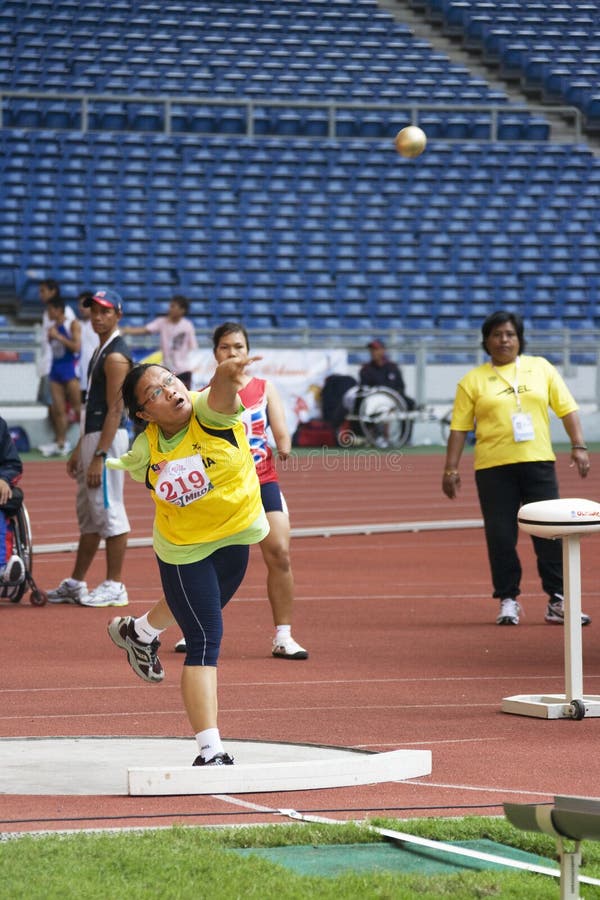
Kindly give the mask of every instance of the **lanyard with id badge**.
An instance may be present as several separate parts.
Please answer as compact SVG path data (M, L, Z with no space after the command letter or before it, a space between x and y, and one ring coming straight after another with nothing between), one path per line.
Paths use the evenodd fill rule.
M493 367L500 379L510 386L516 398L517 410L511 416L514 442L521 442L533 440L535 436L534 431L533 422L530 414L525 412L521 408L521 403L518 388L518 374L521 357L517 356L515 362L515 377L512 385L507 381L494 365Z

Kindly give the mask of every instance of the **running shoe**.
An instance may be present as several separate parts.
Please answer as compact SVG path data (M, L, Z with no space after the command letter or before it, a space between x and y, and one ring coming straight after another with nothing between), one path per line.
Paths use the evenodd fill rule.
M303 660L308 658L308 652L302 647L290 636L283 638L276 638L273 640L272 651L272 656L288 659Z
M192 766L213 766L234 765L234 758L226 753L218 753L207 762L201 755L197 756Z
M83 598L88 596L87 586L86 582L76 581L70 577L62 581L58 587L47 592L48 601L52 603L63 603L81 605Z
M48 457L59 454L59 448L57 442L52 442L50 443L41 445L37 448L44 457Z
M4 584L14 585L18 585L22 583L25 577L25 567L21 558L17 555L13 555L8 560L5 565L0 571L0 582Z
M500 610L496 620L496 624L501 625L518 625L521 608L518 602L512 598L505 598L500 601Z
M130 665L138 676L149 683L158 683L164 679L164 670L157 654L160 647L160 641L156 638L149 644L140 641L135 631L133 616L113 618L108 626L108 633L115 645L126 651Z
M182 637L174 646L175 652L186 653L187 649L185 637Z
M124 584L108 581L104 581L81 600L82 605L90 607L106 607L110 606L119 607L128 605L128 596Z
M544 619L547 623L554 624L564 625L564 598L559 595L554 595L554 597L550 598ZM583 612L581 614L581 625L585 626L591 623L591 617Z

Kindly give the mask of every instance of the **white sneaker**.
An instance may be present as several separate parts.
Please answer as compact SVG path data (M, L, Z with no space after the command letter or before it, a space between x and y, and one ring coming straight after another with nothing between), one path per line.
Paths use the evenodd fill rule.
M40 445L38 448L43 457L48 457L59 454L59 448L57 442L52 442L52 443Z
M18 555L12 555L7 561L5 565L0 571L0 581L4 584L17 585L22 583L25 577L25 567L23 561Z
M501 625L518 625L521 608L518 602L512 598L505 598L500 601L500 610L496 620L496 624Z
M72 450L72 445L67 439L62 446L57 445L56 453L61 456L66 456L70 454Z
M128 596L124 584L107 581L105 581L86 595L81 601L82 605L92 607L124 606L128 604Z
M175 644L174 651L181 653L186 653L187 649L185 637L183 637Z
M308 659L308 652L303 648L289 635L285 638L274 638L272 648L272 656L289 659Z
M80 582L70 578L62 580L58 587L47 592L48 601L54 603L81 604L84 597L88 596L87 586L86 582Z

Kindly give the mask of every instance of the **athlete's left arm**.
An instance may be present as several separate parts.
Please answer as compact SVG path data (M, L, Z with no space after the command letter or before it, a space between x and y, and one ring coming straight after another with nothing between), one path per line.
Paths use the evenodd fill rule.
M279 457L284 460L287 459L291 451L291 437L287 425L285 410L282 400L274 384L267 380L266 392L267 402L267 411L269 423L275 442Z

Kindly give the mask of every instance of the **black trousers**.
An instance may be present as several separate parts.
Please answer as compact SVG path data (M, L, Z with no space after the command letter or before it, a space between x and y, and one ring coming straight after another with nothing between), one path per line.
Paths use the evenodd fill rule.
M522 569L517 550L518 528L517 517L520 506L531 502L557 499L559 494L554 462L553 461L519 463L477 470L475 476L484 525L493 586L493 597L501 599L517 597L520 593ZM531 536L537 560L537 567L543 589L550 596L563 593L562 541L558 539L548 539Z

